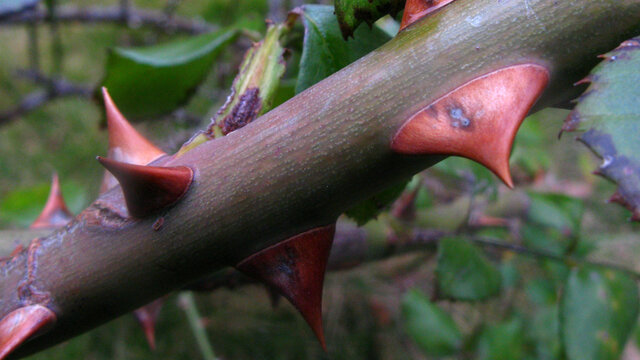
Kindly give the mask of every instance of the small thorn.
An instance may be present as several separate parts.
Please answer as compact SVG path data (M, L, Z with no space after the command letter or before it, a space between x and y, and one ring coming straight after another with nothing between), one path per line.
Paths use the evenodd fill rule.
M31 305L16 309L4 317L0 322L0 360L5 359L18 347L30 339L50 329L56 321L56 316L54 312L47 308L41 305Z
M640 222L640 211L636 210L637 211L634 211L630 219L630 221L635 222Z
M590 84L592 81L592 77L589 75L575 83L574 82L574 86L576 86L586 84Z
M278 291L298 309L316 335L326 352L326 346L322 324L322 291L325 271L335 231L335 224L314 229L280 242L253 255L240 262L236 267L240 271L265 283Z
M154 145L138 132L126 119L121 113L116 106L105 87L103 87L102 92L105 106L109 136L109 144L108 157L114 160L127 163L139 165L146 165L166 154ZM116 185L117 181L113 177L107 173L104 178L101 188L101 193Z
M164 303L164 298L160 298L138 309L133 312L135 317L142 328L149 346L152 350L156 350L155 331L155 327L159 313Z
M193 171L189 168L184 166L170 167L159 167L128 164L97 156L98 161L111 173L116 177L121 186L130 215L137 218L141 218L168 206L172 205L182 198L189 188L193 178Z
M607 201L609 203L614 203L626 206L628 204L627 203L623 196L617 191L615 191Z
M406 2L402 20L400 27L400 31L415 22L419 20L433 12L441 8L454 1L455 0L407 0Z
M30 226L31 229L48 229L61 227L69 223L73 218L73 214L68 210L61 192L58 175L54 173L48 198L46 203L42 211L38 217Z
M513 183L509 169L509 158L514 139L520 125L548 83L549 74L546 68L533 64L522 64L504 68L479 77L446 94L408 119L401 127L392 140L391 147L396 153L418 155L449 155L465 157L480 163L496 174L508 187L513 188Z

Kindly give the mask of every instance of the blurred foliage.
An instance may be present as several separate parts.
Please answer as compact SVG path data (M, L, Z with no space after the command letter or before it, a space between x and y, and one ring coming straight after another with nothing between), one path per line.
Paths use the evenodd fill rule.
M170 42L147 47L133 48L116 48L109 52L106 69L106 76L101 85L108 89L114 101L125 116L131 120L135 119L157 117L175 110L186 103L209 72L216 58L236 37L238 33L236 30L222 30L185 39L174 40Z
M636 325L638 308L637 287L630 275L601 267L589 267L588 262L604 261L639 270L640 246L636 246L638 225L626 223L627 211L603 204L614 185L595 181L590 172L596 161L591 155L576 150L571 138L555 139L567 110L548 109L528 117L518 134L511 160L517 190L507 191L489 170L466 159L448 158L410 181L398 184L347 212L369 232L371 253L390 258L328 275L324 299L328 353L323 352L302 318L285 302L273 310L262 287L248 286L195 297L213 348L223 359L396 359L400 358L547 359L618 359L626 345L629 351L640 349L640 331ZM225 101L248 48L265 35L271 4L266 0L194 0L177 4L176 15L209 21L219 32L189 37L136 27L66 24L60 26L64 59L56 59L49 46L52 36L46 24L35 30L41 71L49 73L60 63L63 77L78 83L98 84L103 80L125 114L154 119L135 126L168 151L178 148L195 130L202 129ZM0 128L0 226L4 229L25 228L35 219L47 196L51 172L58 171L68 206L77 213L95 197L102 171L93 158L106 152L106 135L101 126L103 108L89 99L67 98L56 100ZM286 50L283 62L276 60L279 77L285 64L284 77L272 94L276 106L388 41L398 25L391 17L373 23L388 12L374 8L380 4L398 7L401 1L358 1L336 1L338 21L329 5L304 5L299 11L298 25L279 39ZM126 316L38 355L31 359L193 359L201 357L184 313L171 296L159 317L156 353L150 351L132 316ZM0 53L12 56L0 56L0 109L10 108L38 86L13 74L34 60L28 46L35 33L27 27L1 27ZM438 242L415 247L409 254L390 257L424 228L455 234ZM581 105L585 115L620 108L592 102L613 100L611 95L602 94ZM634 74L603 66L599 71L607 81L623 77L633 84ZM136 6L166 11L164 0L138 0ZM385 212L402 193L401 219ZM604 129L610 126L599 118L585 122ZM623 135L636 131L631 122L627 127L614 128ZM195 115L196 121L179 117L181 111ZM62 5L85 5L79 0L71 0ZM602 79L595 86L604 93L606 88ZM354 37L345 42L341 36L353 32ZM621 114L611 124L629 119ZM98 5L118 5L115 0Z
M482 300L496 295L500 292L501 280L501 275L494 265L485 258L481 250L475 246L461 239L445 238L438 243L438 259L436 273L438 284L438 288L444 297L462 300Z

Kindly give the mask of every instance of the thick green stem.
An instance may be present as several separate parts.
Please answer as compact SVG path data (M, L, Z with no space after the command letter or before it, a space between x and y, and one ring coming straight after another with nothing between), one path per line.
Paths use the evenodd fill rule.
M123 203L118 186L102 196L69 226L31 244L29 249L0 268L0 317L33 300L34 294L59 316L53 330L31 341L20 350L21 356L61 341L136 308L172 290L227 265L231 265L268 246L309 229L331 223L352 204L443 159L435 156L404 156L393 153L389 146L393 135L410 115L462 84L491 71L514 64L536 63L550 70L550 86L538 104L539 108L568 100L579 94L572 84L584 76L599 61L596 57L640 31L640 0L512 0L458 0L432 16L413 25L384 46L230 135L204 144L163 164L191 166L196 179L181 202L157 216L136 220L121 217ZM161 216L163 225L159 228L156 222Z

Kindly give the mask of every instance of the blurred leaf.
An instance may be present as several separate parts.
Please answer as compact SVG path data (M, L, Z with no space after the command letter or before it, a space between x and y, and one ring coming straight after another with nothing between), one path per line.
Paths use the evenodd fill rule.
M550 280L538 277L539 278L534 278L528 281L525 288L525 292L531 302L539 306L546 306L557 303L556 289L554 283Z
M166 114L186 103L209 72L217 55L236 38L238 32L234 30L224 30L153 46L137 48L116 48L109 52L107 63L106 76L102 85L107 87L113 99L125 116L140 119Z
M28 227L37 217L43 209L49 194L50 184L43 183L35 186L17 189L8 193L5 197L0 200L0 220L14 226L23 227ZM61 186L63 195L68 208L75 214L82 210L87 203L88 199L86 189L78 184L63 181Z
M514 142L513 151L510 160L511 164L520 167L526 172L528 176L533 177L539 173L548 169L551 162L551 156L547 145L549 140L542 130L542 123L548 116L549 111L540 111L530 116L523 122L518 131Z
M618 48L604 56L606 60L595 68L588 78L592 84L580 98L577 105L566 121L563 130L572 131L587 131L580 135L579 139L604 161L598 171L605 177L619 184L618 191L625 206L633 211L636 218L640 222L640 144L636 136L640 131L640 85L640 37L625 42Z
M477 347L477 355L476 359L483 360L506 360L523 359L525 354L524 349L524 335L522 329L522 325L520 320L516 318L509 321L495 325L487 326L482 332L478 340Z
M604 270L580 267L572 269L571 273L567 281L561 303L563 340L568 359L573 360L596 360L618 359L636 322L638 313L638 290L635 281L624 274L610 270Z
M405 0L335 0L335 12L342 35L346 39L354 34L354 30L364 21L370 26L378 19L388 14L394 17L404 6Z
M534 313L532 321L528 330L531 337L535 345L537 359L542 360L554 360L563 358L563 351L560 333L559 311L557 304L553 304L541 308Z
M578 239L584 211L584 203L579 199L561 194L541 193L529 192L530 202L527 221L521 228L521 235L526 245L533 248L550 252L556 255L563 255L574 247Z
M486 192L496 194L497 178L489 169L474 161L460 157L449 157L430 168L434 171L453 181L461 182L463 185L473 185L473 192L476 193Z
M0 0L0 17L11 15L22 11L27 10L37 5L40 0Z
M462 343L463 338L457 326L449 314L442 310L436 305L432 303L418 289L411 289L404 296L402 302L402 316L406 331L425 353L432 356L445 356L455 354L459 349Z
M439 289L444 296L460 300L482 300L498 294L501 287L501 275L494 265L485 258L481 250L475 246L463 240L454 238L447 238L440 241L438 249L438 261L436 271Z
M345 212L346 215L357 222L358 226L364 225L370 220L376 217L384 210L396 199L401 195L406 186L408 181L402 181L355 205Z
M321 5L305 5L297 10L305 27L304 41L297 86L296 93L300 92L332 74L379 47L391 38L386 32L376 26L369 28L361 28L356 31L354 40L348 41L343 40L340 33L340 29L336 20L333 7Z

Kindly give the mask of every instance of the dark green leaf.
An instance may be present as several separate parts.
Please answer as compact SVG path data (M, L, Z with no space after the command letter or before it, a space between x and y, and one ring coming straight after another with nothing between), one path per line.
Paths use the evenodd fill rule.
M406 186L408 181L402 181L371 197L357 204L345 212L347 216L356 221L359 226L363 225L373 218L377 217L377 215L389 206L394 200L398 198Z
M563 342L569 360L596 360L618 359L625 345L631 331L636 322L638 311L638 291L635 281L624 274L610 270L603 270L591 268L574 268L567 280L561 304Z
M125 115L134 118L143 118L157 116L171 112L188 101L210 70L217 55L230 43L235 39L237 34L237 30L227 30L197 36L150 47L125 49L121 48L116 48L109 52L106 74L103 85L107 87L116 104Z
M487 326L482 332L478 340L477 349L477 357L474 359L485 360L507 360L522 359L524 356L524 335L522 329L522 325L520 319L514 319L500 324Z
M560 333L559 312L557 304L553 304L541 308L536 311L533 317L532 322L528 330L531 337L535 345L537 359L544 360L549 360L562 359L562 355L563 351Z
M527 246L552 253L556 255L562 255L574 248L579 236L584 206L583 202L579 199L561 194L543 193L537 193L529 192L530 203L527 222L522 226L521 235L524 241Z
M335 12L338 20L342 35L346 39L354 34L354 32L363 21L370 26L378 19L388 14L394 17L404 6L406 0L335 0Z
M346 42L341 38L340 30L331 6L315 5L306 5L301 7L299 12L305 28L304 42L296 91L298 93L309 87L346 66L377 48L389 40L390 36L386 32L375 26L371 28L362 28L355 32L355 40Z
M20 12L31 8L37 5L40 0L0 0L0 17L6 16Z
M598 171L602 175L618 184L622 204L634 211L634 219L640 220L640 141L636 138L640 131L640 75L640 37L628 41L615 50L605 55L606 60L594 69L589 78L591 85L579 100L578 104L565 123L563 130L574 131L587 131L578 138L597 155L602 158L603 162Z
M436 272L439 288L443 296L461 300L481 300L499 294L501 286L501 275L494 265L485 258L481 250L475 246L463 240L454 238L446 238L439 243L438 252L438 261Z
M404 296L402 302L402 315L406 331L425 353L432 356L445 356L455 354L459 349L462 343L462 335L450 315L431 302L419 291L415 289L411 289Z

